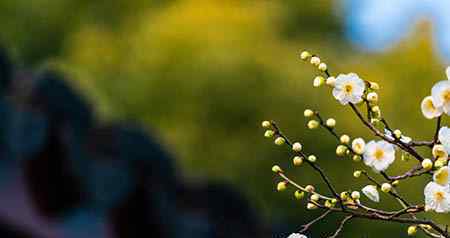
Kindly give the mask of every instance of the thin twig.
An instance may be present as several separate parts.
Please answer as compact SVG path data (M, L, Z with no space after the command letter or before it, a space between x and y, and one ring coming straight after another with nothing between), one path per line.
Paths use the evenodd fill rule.
M305 232L313 225L317 222L323 219L329 214L333 211L330 210L326 210L323 214L306 224L302 225L302 229L298 232L300 233L304 233Z
M333 235L328 238L336 238L343 229L346 223L354 217L353 215L348 215L350 216L346 216L341 222L338 228Z

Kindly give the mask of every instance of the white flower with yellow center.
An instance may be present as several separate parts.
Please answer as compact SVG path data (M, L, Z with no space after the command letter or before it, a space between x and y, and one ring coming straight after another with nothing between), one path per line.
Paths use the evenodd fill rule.
M443 166L445 167L442 167L436 171L434 173L433 178L434 182L442 186L449 186L449 170L448 166Z
M385 141L381 141L375 142L376 141L371 141L366 145L366 149L363 155L363 160L366 165L373 168L377 172L383 171L387 169L389 165L393 163L395 159L395 149L393 145Z
M333 91L333 95L342 105L346 105L349 103L357 104L363 100L362 96L363 96L365 88L365 84L363 80L359 78L357 74L353 73L347 74L341 74L337 77L335 82Z
M436 83L432 88L432 94L434 107L438 108L442 107L442 110L448 115L450 115L450 80L446 80Z
M428 96L424 98L421 103L421 109L423 114L425 118L430 119L438 117L442 115L443 111L442 107L436 107L432 96Z
M449 187L447 186L442 186L437 183L433 182L429 182L426 186L424 190L425 200L425 209L428 210L433 210L438 213L445 213L450 211L450 194Z
M444 147L448 154L450 154L450 128L446 127L441 127L438 134L438 138L440 142Z

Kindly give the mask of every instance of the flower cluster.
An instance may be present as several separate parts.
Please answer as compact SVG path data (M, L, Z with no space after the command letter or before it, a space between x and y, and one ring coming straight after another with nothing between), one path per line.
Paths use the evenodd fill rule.
M262 127L266 129L264 135L268 138L274 138L274 143L279 146L288 145L293 154L292 163L295 168L306 164L315 171L327 185L329 194L319 191L312 185L301 185L291 180L279 165L274 165L271 170L282 179L277 185L277 191L283 191L291 187L295 188L294 197L299 200L307 198L306 209L324 209L323 214L309 223L303 225L301 230L290 235L289 238L305 238L305 234L313 224L324 219L329 213L340 213L345 215L332 237L337 237L345 225L352 219L361 219L389 221L404 224L409 224L407 231L408 235L415 235L418 230L422 230L429 237L446 238L450 237L445 227L428 219L419 219L416 214L426 212L446 213L450 211L450 194L448 156L450 152L450 128L441 125L441 119L444 114L450 115L450 80L440 81L432 87L431 95L424 98L421 104L422 113L427 119L436 119L436 131L430 141L417 141L410 137L404 135L401 130L391 128L382 114L378 104L380 87L377 83L361 79L356 73L340 74L335 77L331 75L327 65L316 55L303 51L300 56L301 60L308 61L321 73L313 79L313 87L320 87L326 85L331 88L331 94L341 105L350 107L360 122L372 132L376 138L367 141L360 137L352 138L346 134L339 134L336 130L336 120L332 118L324 119L318 111L307 109L303 113L307 120L306 127L310 129L322 128L329 132L337 141L336 153L337 157L348 157L357 162L361 161L369 170L355 170L352 175L356 178L367 178L368 184L360 189L339 191L318 163L318 159L315 155L307 154L301 142L291 142L281 131L277 124L273 121L262 121ZM424 196L423 203L414 204L398 192L397 188L402 181L416 176L431 176L432 180L424 188ZM401 207L396 212L368 206L361 198L361 193L368 199L376 203L381 200L379 190L396 200ZM417 161L415 165L405 172L398 175L392 175L388 174L389 167L394 164L398 155L402 162L413 158ZM433 156L429 159L418 152L417 147L428 148ZM371 171L384 179L380 181L371 176ZM447 68L447 77L450 79L450 68Z

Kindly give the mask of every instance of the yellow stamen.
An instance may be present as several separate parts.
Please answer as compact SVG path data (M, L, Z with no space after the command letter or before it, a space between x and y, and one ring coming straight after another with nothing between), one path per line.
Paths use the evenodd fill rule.
M344 86L344 89L346 93L351 93L353 89L353 86L350 84L348 84Z
M446 90L442 93L442 97L445 102L450 102L450 90Z
M435 195L435 200L438 202L440 202L444 200L445 199L445 195L444 192L440 191L436 191L434 195Z
M374 157L378 160L379 160L383 159L384 155L384 151L381 149L377 148L374 154Z

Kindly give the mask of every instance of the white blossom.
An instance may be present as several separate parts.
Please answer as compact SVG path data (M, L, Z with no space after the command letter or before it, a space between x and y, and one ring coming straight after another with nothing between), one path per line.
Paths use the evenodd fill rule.
M337 77L335 82L333 91L333 95L342 105L346 105L349 103L357 104L363 100L362 96L363 96L365 88L365 84L363 80L359 78L357 74L353 73L347 74L341 74Z
M432 95L434 107L439 108L443 107L442 108L442 109L446 114L450 115L450 80L446 80L436 83L432 88Z
M356 153L361 155L362 154L365 152L366 145L364 139L360 138L357 138L352 141L352 150Z
M445 213L450 211L450 194L449 187L447 186L442 186L434 182L429 182L426 186L424 190L425 200L425 206L426 210L432 210L438 213Z
M450 154L450 128L446 127L441 127L438 134L438 138L440 142L444 147L448 154Z
M290 238L306 238L308 237L302 234L296 233L292 233L292 234L287 237Z
M387 169L389 165L393 163L395 159L395 149L393 145L385 141L381 141L375 142L376 141L371 141L366 145L366 149L363 155L363 160L366 165L373 168L377 172L383 171Z
M379 193L376 187L377 186L371 185L366 185L362 190L363 194L371 200L375 202L379 202Z
M434 182L442 186L449 186L449 170L448 166L443 166L445 167L442 167L436 171L434 173L433 178Z
M423 114L425 118L430 119L435 118L441 116L443 112L442 107L436 107L432 96L428 96L424 98L421 103L421 109Z

